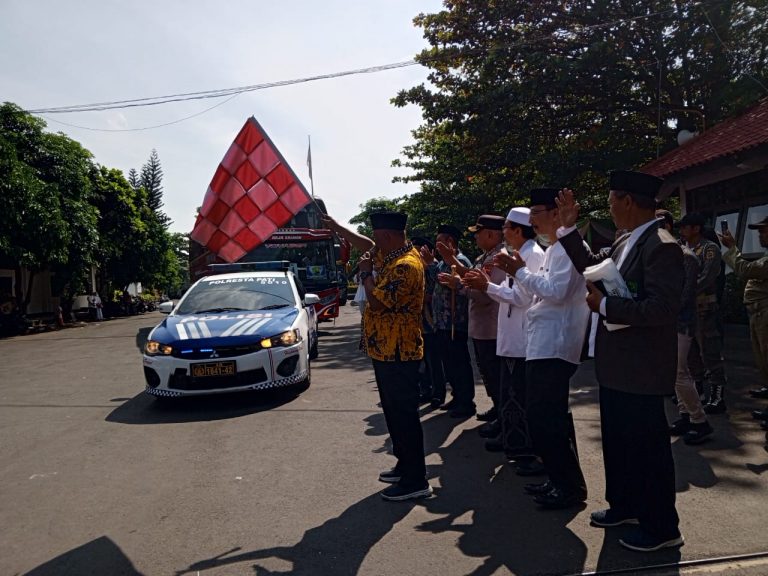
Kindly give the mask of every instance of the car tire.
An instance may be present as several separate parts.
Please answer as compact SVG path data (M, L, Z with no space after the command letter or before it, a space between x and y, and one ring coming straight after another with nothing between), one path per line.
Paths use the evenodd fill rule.
M318 343L318 338L316 337L315 341L311 348L309 352L309 360L313 360L317 358L319 356Z

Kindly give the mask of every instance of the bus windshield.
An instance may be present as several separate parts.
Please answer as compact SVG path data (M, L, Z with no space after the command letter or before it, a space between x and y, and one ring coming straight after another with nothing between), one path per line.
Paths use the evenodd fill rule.
M298 240L292 240L288 242L266 242L249 253L248 259L255 261L277 261L286 260L291 262L293 271L309 291L329 287L335 284L337 280L336 261L334 255L332 240L316 240L312 241Z

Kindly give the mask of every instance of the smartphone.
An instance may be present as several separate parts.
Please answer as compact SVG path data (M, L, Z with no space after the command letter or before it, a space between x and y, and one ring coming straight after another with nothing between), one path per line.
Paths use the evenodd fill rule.
M722 220L721 223L721 232L724 233L728 231L728 223L726 220Z

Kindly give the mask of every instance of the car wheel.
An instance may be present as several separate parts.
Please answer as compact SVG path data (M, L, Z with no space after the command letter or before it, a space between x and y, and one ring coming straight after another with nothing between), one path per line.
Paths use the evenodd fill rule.
M319 355L318 344L318 338L316 337L315 341L311 348L309 352L309 359L312 360L316 359Z

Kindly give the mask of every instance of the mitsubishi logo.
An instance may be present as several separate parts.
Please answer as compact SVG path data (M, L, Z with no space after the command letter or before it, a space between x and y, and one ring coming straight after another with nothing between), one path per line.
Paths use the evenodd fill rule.
M211 359L220 357L219 356L219 355L215 349L211 352L210 359L211 357Z

